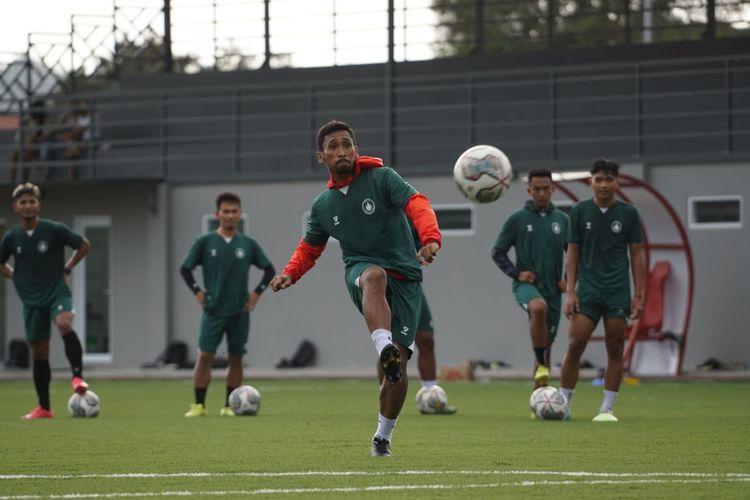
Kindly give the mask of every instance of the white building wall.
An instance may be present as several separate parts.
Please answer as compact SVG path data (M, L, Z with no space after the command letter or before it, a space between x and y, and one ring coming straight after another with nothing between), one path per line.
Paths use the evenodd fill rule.
M44 191L41 217L60 221L72 227L74 217L84 215L111 215L111 239L113 262L111 266L112 334L111 350L113 355L112 367L132 367L153 359L164 349L167 333L165 255L163 250L166 240L165 223L162 188L152 183L120 183L101 185L41 185ZM12 286L8 282L6 315L7 339L24 338L21 302ZM54 368L68 368L59 334L53 326L51 348L51 363ZM0 204L0 218L4 218L9 226L19 221L8 203ZM90 252L98 251L94 246Z

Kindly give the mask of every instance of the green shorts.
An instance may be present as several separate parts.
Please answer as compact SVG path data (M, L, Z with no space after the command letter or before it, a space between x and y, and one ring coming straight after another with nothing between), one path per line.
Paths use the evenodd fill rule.
M25 335L28 342L35 342L50 339L50 323L62 312L73 312L73 302L71 292L66 288L59 293L50 304L42 306L28 306L24 304L23 311L25 330Z
M547 305L547 322L548 336L553 342L556 337L558 327L561 314L561 295L558 294L553 297L544 297L534 284L522 282L514 281L513 288L514 297L519 305L528 313L528 305L532 300L541 299L545 301Z
M426 331L434 335L433 317L425 296L422 292L421 307L421 312L419 318L417 327L417 331Z
M232 316L218 316L204 312L201 319L199 339L199 348L201 352L211 353L215 353L217 348L221 341L224 333L226 333L228 353L233 354L242 354L246 353L246 345L249 334L250 320L249 313L244 311Z
M602 317L606 320L612 318L619 317L627 320L629 316L631 299L629 287L610 290L593 290L579 289L577 292L580 305L580 312L588 317L596 324Z
M386 299L391 309L391 329L393 342L400 344L413 351L414 342L423 299L421 282L408 280L398 280L388 275L387 280ZM370 263L359 263L349 267L346 271L345 279L348 292L358 309L362 313L362 291L358 284L360 275L369 267L375 265Z

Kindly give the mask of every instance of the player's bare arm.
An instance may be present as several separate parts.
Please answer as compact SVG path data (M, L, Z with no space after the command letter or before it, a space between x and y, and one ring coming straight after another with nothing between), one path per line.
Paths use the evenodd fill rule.
M636 319L640 317L643 310L643 286L644 266L642 253L643 243L633 243L629 245L631 265L631 270L634 288L633 296L631 301L630 314L630 319Z
M565 316L570 319L580 311L580 303L575 288L577 276L577 271L580 253L580 244L570 243L568 244L567 261L567 267L568 271L567 276L567 283L566 290L567 296L564 311Z
M288 288L294 284L291 276L282 274L274 277L271 281L269 285L271 289L275 292Z

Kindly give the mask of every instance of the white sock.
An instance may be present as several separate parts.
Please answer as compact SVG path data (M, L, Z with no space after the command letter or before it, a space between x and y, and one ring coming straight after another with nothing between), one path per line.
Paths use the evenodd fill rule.
M604 390L604 399L600 409L600 413L602 410L612 412L615 400L618 394L616 391L612 391Z
M559 389L560 393L566 398L568 408L570 408L570 403L574 393L574 389L569 389L560 387L562 388Z
M392 335L390 331L383 329L377 329L371 333L371 337L376 350L379 356L386 346L392 343Z
M391 441L392 434L398 418L394 419L389 419L385 417L381 414L379 414L378 421L378 427L375 436L385 440Z
M421 384L423 388L426 388L431 387L437 385L436 380L422 380Z

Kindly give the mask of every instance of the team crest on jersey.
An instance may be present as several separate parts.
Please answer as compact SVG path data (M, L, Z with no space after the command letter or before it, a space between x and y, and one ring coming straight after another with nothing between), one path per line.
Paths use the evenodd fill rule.
M613 221L611 224L611 229L613 233L618 234L622 231L622 223L619 221Z
M37 248L40 253L46 253L49 247L49 243L43 240L37 244Z
M366 198L362 203L362 208L363 212L367 215L371 215L375 212L376 208L375 204L373 200L369 198Z
M242 248L236 248L234 253L237 258L240 259L244 258L246 254L244 249Z
M526 228L527 232L533 232L533 226L531 224L527 224Z
M554 222L551 226L552 232L556 234L560 234L561 232L561 228L559 224L560 223Z

